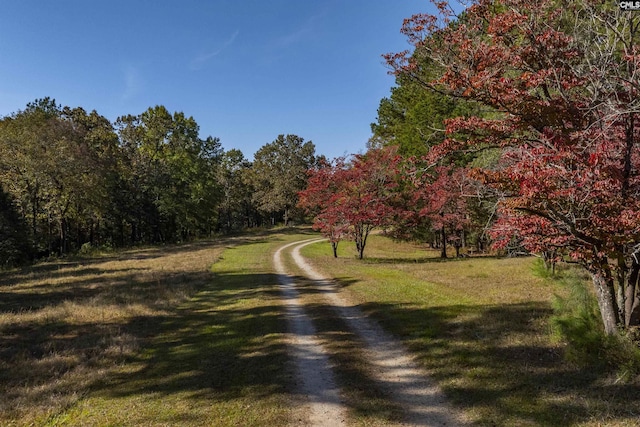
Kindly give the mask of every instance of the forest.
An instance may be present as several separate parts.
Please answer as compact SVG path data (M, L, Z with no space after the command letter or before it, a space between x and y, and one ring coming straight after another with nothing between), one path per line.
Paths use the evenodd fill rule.
M437 2L439 15L419 14L405 20L402 30L413 49L384 56L397 84L381 102L367 152L330 160L316 155L313 143L295 135L281 135L261 148L250 161L240 150L225 151L217 137L201 138L195 119L157 105L136 116L124 115L112 123L94 111L59 106L50 97L37 100L0 121L1 242L0 259L5 266L89 248L177 242L254 227L309 219L331 241L335 253L340 240L354 240L359 257L363 259L368 235L377 228L399 239L419 241L440 249L443 258L478 251L492 250L510 254L537 254L552 268L558 261L580 264L590 274L606 334L614 335L640 326L640 190L639 119L640 15L623 11L616 5L586 0L569 3L547 0L539 2L479 0L459 14L446 3Z
M81 107L61 107L51 98L42 98L28 104L25 108L0 120L0 164L2 191L0 198L2 204L0 260L5 267L51 256L60 256L92 248L114 248L145 244L176 243L283 221L288 222L295 209L297 194L304 186L306 171L315 163L315 146L295 135L282 135L256 152L253 161L247 160L242 152L236 149L225 151L217 137L200 138L197 121L181 112L170 113L164 106L155 106L137 116L129 115L120 117L113 123L95 111L88 113Z

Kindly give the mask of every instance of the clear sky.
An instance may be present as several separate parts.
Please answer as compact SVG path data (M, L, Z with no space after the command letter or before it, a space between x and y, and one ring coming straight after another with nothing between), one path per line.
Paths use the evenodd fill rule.
M93 1L89 0L21 0L3 2L0 17L0 117L22 109L28 102L48 96L64 106L94 109L112 121L124 114L138 114L155 105L165 105L171 112L182 111L200 124L201 136L219 137L225 150L238 147L250 160L261 146L272 141L280 134L295 134L315 143L317 153L332 157L364 151L380 99L388 95L394 80L383 63L382 54L404 50L410 47L399 31L404 18L430 9L428 0L126 0Z

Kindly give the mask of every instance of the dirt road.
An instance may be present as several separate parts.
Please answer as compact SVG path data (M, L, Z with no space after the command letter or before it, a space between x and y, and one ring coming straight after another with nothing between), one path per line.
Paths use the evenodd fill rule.
M335 426L348 425L348 409L343 400L330 363L330 353L318 337L313 323L307 314L294 278L286 268L282 258L290 257L316 289L320 290L333 310L365 344L364 352L369 366L368 371L380 389L385 390L402 409L404 420L396 425L420 426L464 426L463 418L449 406L443 394L434 383L427 378L401 344L383 330L360 310L343 299L331 281L319 274L300 254L300 248L319 241L319 239L310 239L284 245L275 252L273 262L279 277L281 292L286 304L291 339L290 343L298 374L299 393L304 397L308 424L312 426Z
M300 412L308 415L308 421L311 426L335 425L336 426L345 425L346 413L346 408L341 401L338 388L329 362L328 355L317 336L315 328L311 320L306 314L293 278L287 274L282 259L282 251L292 246L301 244L299 241L283 246L276 251L273 257L273 263L278 276L281 292L286 304L286 313L291 337L289 341L298 377L299 388L298 392L304 396L306 409Z

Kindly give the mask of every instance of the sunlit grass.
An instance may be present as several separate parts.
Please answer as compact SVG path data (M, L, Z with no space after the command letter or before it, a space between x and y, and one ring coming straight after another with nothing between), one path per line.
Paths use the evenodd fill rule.
M292 372L284 343L285 322L275 277L271 269L271 254L278 245L315 236L285 232L170 247L141 249L95 258L50 263L3 273L0 286L0 426L45 425L103 426L108 425L201 425L226 426L297 425L304 416L297 411ZM486 257L438 260L439 253L416 245L394 242L382 236L372 236L363 261L357 260L351 243L341 243L339 259L333 259L328 243L310 245L302 250L326 275L337 277L344 296L380 321L407 344L456 404L465 409L480 425L637 426L640 403L637 384L618 384L604 373L570 365L563 358L563 345L551 339L549 320L553 295L564 291L553 281L533 275L531 258L501 259ZM357 338L350 333L318 293L302 292L322 337L327 340L355 425L383 425L397 419L399 411L371 384Z
M147 333L152 335L153 329L141 333L136 323L141 319L151 319L166 316L170 308L183 301L207 280L206 265L214 262L222 249L214 246L204 247L196 246L181 248L190 253L189 261L179 262L183 252L153 250L133 251L122 255L120 259L91 259L43 264L22 270L5 273L0 283L0 343L3 399L0 404L0 422L21 425L40 424L71 407L89 393L90 389L107 377L123 370L145 343Z
M363 261L357 260L351 242L340 243L338 260L333 258L329 244L325 242L307 246L302 251L327 277L336 277L343 296L376 318L411 348L427 371L436 378L450 398L481 426L547 425L636 426L640 415L640 397L636 384L615 384L606 373L578 367L566 362L563 356L564 346L552 338L550 320L554 295L565 291L558 283L533 274L534 258L497 258L486 256L440 260L439 252L412 244L395 242L381 235L370 236Z
M0 281L0 403L0 425L72 425L85 426L124 425L285 425L295 418L290 389L291 374L283 341L284 320L270 263L270 252L283 240L295 238L289 235L269 235L172 247L135 250L107 257L46 264L7 273Z

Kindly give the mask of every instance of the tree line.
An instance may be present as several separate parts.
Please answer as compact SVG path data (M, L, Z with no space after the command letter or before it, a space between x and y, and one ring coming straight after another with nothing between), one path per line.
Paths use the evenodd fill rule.
M314 217L314 225L328 237L335 250L342 239L354 240L359 257L363 257L369 233L379 227L396 237L429 242L447 256L447 243L458 251L464 245L538 253L551 265L559 260L580 263L591 276L606 334L630 331L640 324L640 157L638 147L640 104L640 15L621 10L618 5L591 0L562 1L478 0L461 12L447 2L435 1L437 14L418 14L405 20L402 30L414 49L385 56L397 80L390 96L381 101L368 152L331 160L316 156L314 145L295 135L283 135L261 148L249 162L239 150L224 151L216 137L201 138L194 118L156 106L137 116L124 116L111 123L94 111L59 106L46 97L0 121L1 260L6 265L43 254L65 254L86 244L120 246L135 244L173 242L298 218L302 210Z
M373 228L383 228L397 236L441 242L444 257L447 241L458 248L464 239L480 245L487 238L495 249L516 248L542 256L550 265L561 260L580 264L591 276L606 335L631 332L640 325L640 125L640 15L620 9L617 4L588 0L567 1L478 0L460 12L448 2L434 1L437 14L418 14L406 19L402 29L414 49L386 55L386 60L398 80L390 96L381 101L368 153L321 164L311 172L308 189L301 193L301 206L315 215L314 225L336 246L343 237L354 240L361 258L368 234Z
M52 255L65 255L89 247L123 247L132 245L172 243L283 221L287 222L299 215L296 205L297 193L306 186L306 171L316 163L315 144L295 135L281 135L258 150L251 162L238 149L224 150L218 138L200 136L197 121L181 112L170 113L164 106L155 106L138 115L121 116L113 123L95 111L88 113L82 108L62 107L49 97L28 104L26 108L4 117L0 122L0 263L9 266Z

